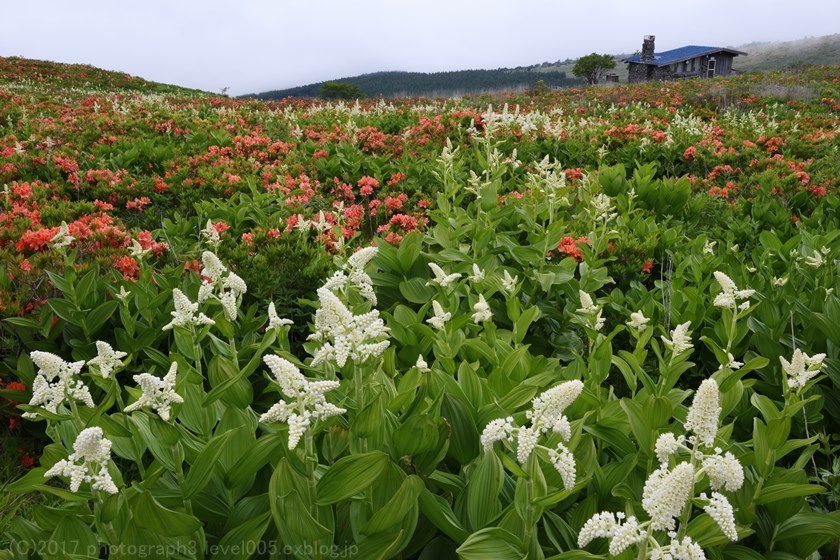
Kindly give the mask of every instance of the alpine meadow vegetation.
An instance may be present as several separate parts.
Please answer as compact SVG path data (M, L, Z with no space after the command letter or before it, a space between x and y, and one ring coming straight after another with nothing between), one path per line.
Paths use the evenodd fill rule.
M551 91L544 87L510 98L313 100L259 101L212 96L83 67L0 57L0 401L4 454L22 465L4 473L1 502L0 559L98 558L583 560L601 558L750 560L837 557L840 540L840 269L839 153L840 70L836 67L718 79Z

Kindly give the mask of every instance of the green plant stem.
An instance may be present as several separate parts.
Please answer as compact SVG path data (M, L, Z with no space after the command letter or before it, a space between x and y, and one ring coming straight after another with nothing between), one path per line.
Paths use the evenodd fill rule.
M119 544L120 540L115 531L111 522L102 523L101 518L101 510L103 506L103 501L100 492L93 490L94 504L94 513L95 525L100 526L104 528L110 544L115 545Z
M679 519L679 527L677 535L677 540L682 540L686 533L688 524L692 509L692 499L694 495L695 481L693 480L688 494L688 498L684 506ZM696 444L692 450L692 456L691 463L694 468L696 474L697 470L696 459L693 458L696 452Z
M639 548L639 553L637 556L637 560L645 560L647 557L647 552L648 542L650 538L650 530L646 531L646 532Z
M318 459L314 445L314 437L311 428L306 430L305 439L305 459L310 507L310 513L314 519L318 520L317 494L316 489L317 482L315 478L315 469ZM320 541L313 541L313 548L315 552L315 557L319 559Z
M74 419L73 422L79 426L83 425L80 417L78 408L74 397L68 395L68 399L70 408Z
M183 470L183 457L179 445L176 461L177 469L176 473L179 487L181 491L182 500L184 505L185 511L188 515L193 515L193 511L191 499L187 496L185 478ZM195 532L199 553L196 558L203 558L205 549L205 539L203 529L200 528Z
M364 386L363 373L361 368L358 364L354 363L353 381L354 385L354 397L356 404L356 416L358 417L364 409ZM361 452L367 452L367 438L360 438L359 441Z
M314 446L314 437L311 429L307 429L305 437L305 458L310 504L310 512L315 518L317 514L317 499L315 473L315 466L318 460Z
M123 411L125 408L121 393L121 389L114 373L112 379L119 411L120 411L121 424L126 430L130 432L132 431L128 423L127 417ZM137 442L137 438L130 438L132 447L137 458L136 462L141 478L145 478L145 468L142 461L142 457Z
M354 364L353 380L354 386L354 398L356 405L356 415L360 414L364 407L364 400L362 372L358 364Z

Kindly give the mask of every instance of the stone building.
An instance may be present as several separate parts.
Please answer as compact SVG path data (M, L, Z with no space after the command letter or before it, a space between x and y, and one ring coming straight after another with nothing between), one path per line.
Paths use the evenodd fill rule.
M667 51L656 53L654 45L655 37L651 35L644 38L641 54L634 55L621 60L628 64L628 83L658 80L669 80L698 77L707 78L718 76L728 76L732 71L732 63L735 56L748 54L747 53L728 48L701 46L687 46Z

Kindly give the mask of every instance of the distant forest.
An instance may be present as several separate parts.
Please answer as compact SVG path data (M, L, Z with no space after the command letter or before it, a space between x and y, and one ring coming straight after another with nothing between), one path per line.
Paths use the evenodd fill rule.
M406 72L379 72L331 81L356 85L367 97L376 97L447 96L494 91L504 89L528 89L541 80L548 86L561 87L580 85L582 80L567 77L566 72L547 72L541 73L522 70L500 69L496 70L470 70L430 73ZM296 97L318 97L324 82L292 88L242 96L268 100L278 100L289 96Z

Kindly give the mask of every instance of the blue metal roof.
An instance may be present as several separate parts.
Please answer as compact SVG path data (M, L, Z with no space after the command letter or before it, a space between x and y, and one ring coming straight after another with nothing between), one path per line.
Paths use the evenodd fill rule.
M622 62L648 64L658 66L663 66L702 56L710 55L720 52L724 52L735 55L746 55L746 53L732 49L719 47L701 46L691 45L659 53L654 53L654 60L641 60L641 54L633 55L622 60Z

